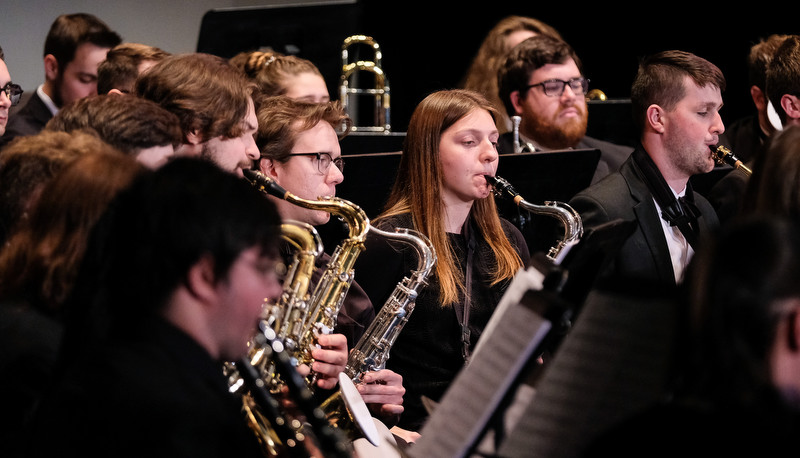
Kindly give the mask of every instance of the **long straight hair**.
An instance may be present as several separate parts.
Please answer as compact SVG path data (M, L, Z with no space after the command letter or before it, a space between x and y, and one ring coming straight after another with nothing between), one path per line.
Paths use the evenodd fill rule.
M476 110L484 110L494 116L495 110L483 96L474 91L455 89L435 92L426 97L416 108L410 120L396 180L385 207L385 211L374 220L377 225L382 218L410 212L414 228L429 238L437 254L437 261L435 271L438 278L442 305L449 305L458 302L460 292L466 290L463 275L456 262L446 232L443 216L447 212L442 198L443 174L439 149L442 133L459 120ZM513 277L522 264L521 259L502 229L493 195L474 201L470 214L479 236L487 241L494 255L496 267L492 272L491 285Z

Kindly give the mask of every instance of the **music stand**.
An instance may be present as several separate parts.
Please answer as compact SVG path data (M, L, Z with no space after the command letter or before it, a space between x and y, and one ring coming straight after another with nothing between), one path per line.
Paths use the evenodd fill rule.
M406 136L405 132L378 132L357 131L351 132L340 141L341 150L343 155L351 156L357 154L384 153L391 152L398 153L403 150L403 144Z
M560 294L567 284L556 278L574 275L577 280L571 286L570 297L581 298L587 295L598 272L616 252L633 229L632 222L615 221L588 232L588 236L573 246L561 265L536 262L516 275L482 334L468 365L455 378L421 431L421 438L406 451L413 457L442 456L468 456L477 449L490 430L503 422L506 411L518 396L527 402L526 381L536 364L536 358L560 340L564 322L572 319L581 304L572 303Z
M362 208L370 219L376 217L382 210L392 188L395 180L402 153L398 152L354 154L344 157L345 165L344 180L337 187L337 196L353 202Z
M344 157L345 165L344 179L336 188L337 196L358 205L366 214L371 219L377 216L382 210L394 183L401 156L401 152L387 153L355 154ZM327 224L317 227L320 236L326 251L330 253L348 233L346 226L337 218L331 218Z
M325 3L303 3L288 5L212 9L206 12L202 19L198 38L197 51L229 58L240 52L268 48L283 54L294 55L307 59L314 63L322 74L331 95L338 94L339 79L342 71L341 48L345 38L354 34L363 33L363 8L360 1L338 1Z

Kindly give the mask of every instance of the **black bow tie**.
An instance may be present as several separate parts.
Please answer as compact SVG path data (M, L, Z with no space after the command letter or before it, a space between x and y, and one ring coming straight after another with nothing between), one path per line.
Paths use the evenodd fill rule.
M662 211L662 217L673 226L679 226L687 223L693 230L697 231L697 220L700 213L698 207L694 204L693 200L685 197L681 197L676 200L674 204L669 206Z

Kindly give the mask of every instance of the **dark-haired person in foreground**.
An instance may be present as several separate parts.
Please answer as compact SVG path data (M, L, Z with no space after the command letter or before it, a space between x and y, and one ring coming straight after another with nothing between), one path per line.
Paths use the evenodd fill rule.
M209 457L263 457L261 448L241 413L241 400L229 392L221 362L238 360L247 354L248 344L256 328L264 298L276 297L281 291L277 273L280 218L273 204L248 183L205 160L178 157L155 171L147 172L114 200L93 231L68 306L73 313L68 317L63 350L56 378L35 419L30 456ZM47 431L47 440L40 440L38 431Z

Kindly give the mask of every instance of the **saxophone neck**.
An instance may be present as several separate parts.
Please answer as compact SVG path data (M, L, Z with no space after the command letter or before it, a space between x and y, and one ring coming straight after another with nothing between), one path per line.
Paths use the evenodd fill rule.
M554 217L560 221L564 227L564 235L557 245L552 248L548 254L549 259L556 259L561 251L567 244L577 241L583 234L583 229L582 220L578 212L566 203L557 201L547 201L542 205L534 204L525 200L507 181L500 177L485 175L487 181L493 188L496 196L511 198L518 206L532 213Z
M370 226L369 231L373 232L386 238L401 241L410 245L415 249L418 255L418 261L417 268L414 272L423 278L427 277L435 264L437 258L432 243L427 236L418 231L407 228L396 228L394 232L386 231L380 229L374 226Z

